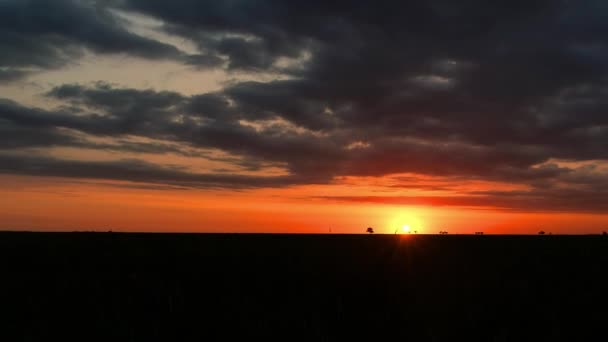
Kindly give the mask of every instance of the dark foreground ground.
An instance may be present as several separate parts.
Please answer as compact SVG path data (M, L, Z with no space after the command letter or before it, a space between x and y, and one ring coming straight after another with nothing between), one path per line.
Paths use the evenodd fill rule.
M249 235L73 233L56 234L26 233L1 233L0 243L0 341L151 341L155 340L174 341L280 340L285 341L455 341L464 336L464 341L608 341L608 238L600 236L397 236L335 235Z

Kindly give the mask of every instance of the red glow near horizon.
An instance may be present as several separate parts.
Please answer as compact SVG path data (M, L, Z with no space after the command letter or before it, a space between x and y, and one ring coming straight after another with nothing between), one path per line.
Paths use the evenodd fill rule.
M257 190L247 191L151 190L84 183L67 185L58 179L37 180L30 177L2 177L3 182L11 182L12 186L3 188L0 204L1 229L34 230L75 230L177 232L253 232L298 233L364 233L365 227L372 226L377 233L387 234L402 233L405 225L410 226L410 233L433 234L444 231L454 234L470 234L476 231L483 231L488 234L535 234L540 230L557 234L600 233L607 224L606 216L600 214L508 211L494 208L424 205L406 205L354 202L317 198L307 195L322 192L320 187L298 187L276 190ZM324 190L343 195L348 190L325 186Z

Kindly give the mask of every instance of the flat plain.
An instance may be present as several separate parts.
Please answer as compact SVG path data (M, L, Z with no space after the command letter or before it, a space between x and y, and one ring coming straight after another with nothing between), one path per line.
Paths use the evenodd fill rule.
M15 233L0 233L0 312L4 318L0 335L4 341L80 340L85 341L164 341L241 340L326 341L365 340L454 341L463 338L467 341L607 341L608 303L608 238L603 236L341 235L254 234L142 234L120 233Z

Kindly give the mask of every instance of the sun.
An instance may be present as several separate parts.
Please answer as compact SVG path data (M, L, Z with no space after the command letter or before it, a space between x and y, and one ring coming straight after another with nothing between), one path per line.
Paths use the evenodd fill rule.
M422 213L418 210L400 210L393 214L387 221L387 231L391 233L398 234L416 234L426 231L427 226L422 218Z

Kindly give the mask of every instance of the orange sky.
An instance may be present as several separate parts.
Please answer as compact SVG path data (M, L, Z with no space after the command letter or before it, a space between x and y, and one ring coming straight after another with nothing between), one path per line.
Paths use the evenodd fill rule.
M359 203L311 197L312 194L348 193L337 185L291 187L286 189L237 191L142 189L126 187L127 183L102 183L93 181L77 182L68 179L44 177L1 176L0 181L0 229L68 231L74 230L192 232L253 232L328 233L330 229L334 233L362 233L367 226L373 226L378 233L392 233L406 224L419 233L434 234L443 229L453 233L471 233L482 230L487 234L513 233L534 234L539 230L555 233L599 233L608 226L608 216L596 214L556 213L528 213L507 211L490 208L465 208L453 206L415 206Z

